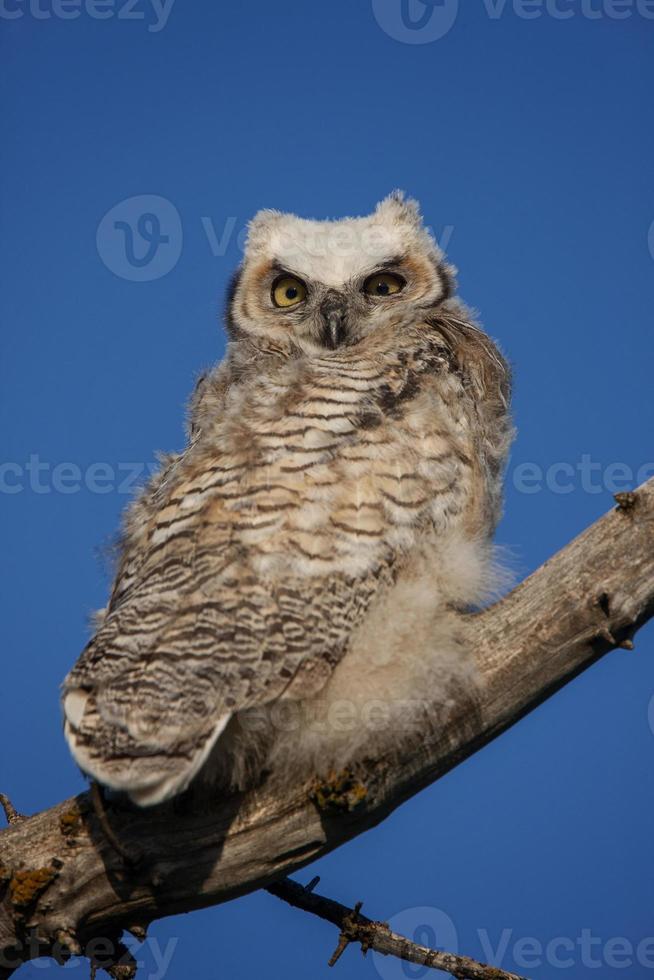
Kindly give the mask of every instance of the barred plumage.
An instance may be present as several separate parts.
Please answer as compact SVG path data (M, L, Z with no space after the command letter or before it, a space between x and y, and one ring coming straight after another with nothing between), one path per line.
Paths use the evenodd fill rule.
M346 696L358 704L382 699L402 705L415 694L425 701L425 682L447 691L448 681L467 670L466 652L450 628L448 607L474 602L483 590L489 565L489 539L499 511L501 470L509 444L508 369L496 349L449 293L453 274L421 224L415 206L396 195L383 202L371 218L321 224L266 212L253 223L243 269L233 291L229 321L231 341L226 360L198 385L191 409L189 446L169 458L127 514L121 562L102 624L65 682L66 733L75 758L86 772L145 806L180 793L200 770L227 785L241 785L263 770L341 763L362 746L393 740L398 718L391 713L385 730L368 731L358 718L354 730L343 734L324 721L330 705ZM351 255L307 248L307 233L337 225L352 231ZM424 632L424 655L415 663L400 653L406 632ZM274 306L279 278L300 284L285 289L305 296L288 309ZM300 709L295 730L286 732L273 718L273 708L286 704ZM372 274L399 290L370 297L364 290ZM363 249L362 231L383 230L388 240Z

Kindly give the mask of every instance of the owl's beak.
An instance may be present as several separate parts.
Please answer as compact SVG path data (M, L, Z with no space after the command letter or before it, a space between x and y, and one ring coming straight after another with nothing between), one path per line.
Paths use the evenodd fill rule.
M334 350L344 341L346 335L347 317L347 308L345 299L339 294L335 292L329 292L321 304L320 310L323 322L322 341L327 348Z

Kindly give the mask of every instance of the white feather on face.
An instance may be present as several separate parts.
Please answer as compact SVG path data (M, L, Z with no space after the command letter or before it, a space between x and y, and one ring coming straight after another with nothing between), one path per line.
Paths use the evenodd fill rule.
M452 293L454 270L446 264L443 254L422 221L417 203L395 192L380 203L370 216L318 222L270 210L260 211L250 224L244 261L236 282L228 320L233 331L264 343L293 342L309 353L325 353L325 304L338 305L342 313L344 328L340 343L355 343L372 330L383 325L389 312L396 319L406 310L422 307L432 309ZM273 296L274 285L286 274L296 278L306 290L305 298L292 308L277 308ZM366 283L369 277L381 273L393 274L402 284L399 292L383 297L366 294Z

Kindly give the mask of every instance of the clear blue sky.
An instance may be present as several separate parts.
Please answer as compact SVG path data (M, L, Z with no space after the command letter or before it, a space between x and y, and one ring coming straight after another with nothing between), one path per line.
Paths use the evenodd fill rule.
M61 735L58 684L86 641L88 613L104 603L109 581L98 553L111 541L132 479L124 464L151 464L156 450L181 447L183 407L197 372L222 356L225 337L219 322L226 282L239 257L239 234L254 211L265 205L316 217L363 213L397 185L416 197L460 272L461 292L515 364L517 439L509 470L506 515L498 533L522 576L611 506L611 483L654 462L652 394L654 263L653 3L642 0L534 0L436 1L354 0L224 3L177 0L167 11L148 0L98 2L2 0L0 15L4 109L1 200L3 220L2 473L2 689L0 786L25 813L41 809L83 788ZM302 874L321 873L323 891L347 902L365 899L365 910L428 942L447 943L482 959L499 947L501 966L534 977L654 977L653 877L654 739L647 714L654 687L652 628L641 633L635 653L614 652L499 739L369 832ZM173 952L166 978L325 978L335 931L262 894L154 926L143 977L158 978L157 956ZM393 980L423 976L397 963L364 960L350 948L337 968L342 977ZM43 977L43 970L29 964L19 977ZM86 964L69 972L86 978Z

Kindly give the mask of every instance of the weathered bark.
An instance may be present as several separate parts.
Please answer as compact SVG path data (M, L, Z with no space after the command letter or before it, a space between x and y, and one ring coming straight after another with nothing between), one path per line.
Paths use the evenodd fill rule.
M147 811L110 808L109 819L122 844L141 860L130 868L102 832L86 793L14 824L0 834L0 977L10 975L12 967L38 954L75 952L93 936L117 937L123 928L138 927L160 917L223 902L285 876L380 822L397 806L471 754L612 648L630 645L633 634L654 612L654 479L632 494L619 495L618 507L598 521L497 604L470 619L483 683L477 703L463 702L446 726L423 740L416 752L415 741L393 759L365 760L365 792L335 797L328 808L317 806L306 784L288 785L282 794L263 789L200 812L194 807L179 813L169 806Z

